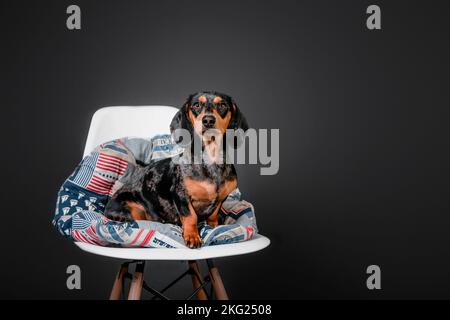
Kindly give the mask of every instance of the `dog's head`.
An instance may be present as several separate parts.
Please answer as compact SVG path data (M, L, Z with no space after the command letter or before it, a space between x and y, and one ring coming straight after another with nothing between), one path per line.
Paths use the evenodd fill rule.
M241 129L245 131L249 128L246 120L234 101L229 95L216 92L204 91L191 94L171 122L170 129L173 135L176 129L184 129L188 130L193 138L194 134L201 137L207 131L217 131L224 136L227 129ZM177 143L180 142L180 137L175 135L174 138Z

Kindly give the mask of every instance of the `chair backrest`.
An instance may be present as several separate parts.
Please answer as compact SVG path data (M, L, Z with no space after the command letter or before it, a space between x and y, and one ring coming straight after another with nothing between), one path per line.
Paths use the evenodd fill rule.
M85 146L83 157L90 153L95 147L102 143L115 139L125 137L134 137L149 138L157 134L170 133L169 125L171 121L178 109L170 106L119 106L115 107L105 107L100 109L95 112L92 118Z

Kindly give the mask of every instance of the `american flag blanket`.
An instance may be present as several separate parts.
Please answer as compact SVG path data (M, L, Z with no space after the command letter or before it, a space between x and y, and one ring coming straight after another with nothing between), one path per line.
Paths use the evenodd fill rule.
M170 135L159 135L150 139L134 138L124 138L111 141L100 145L81 161L70 176L63 183L58 193L55 212L52 223L61 234L69 239L104 246L145 247L181 248L185 246L180 226L149 221L118 222L108 219L102 214L110 197L125 183L135 170L142 170L141 164L149 164L162 159L180 154L183 150L173 142ZM248 240L258 232L253 205L242 199L240 191L236 188L223 203L219 213L221 224L213 229L204 222L198 225L200 235L204 246L238 242Z

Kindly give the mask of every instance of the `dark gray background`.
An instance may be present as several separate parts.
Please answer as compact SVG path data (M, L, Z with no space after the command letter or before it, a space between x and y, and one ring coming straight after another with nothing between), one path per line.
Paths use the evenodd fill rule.
M449 55L448 8L443 1L293 1L1 1L1 106L2 160L1 298L107 298L118 261L85 253L58 235L51 225L56 193L60 185L80 160L91 116L99 106L161 104L179 106L190 92L206 89L223 91L233 96L254 128L280 128L280 172L274 176L260 176L258 166L239 167L240 187L246 199L255 205L260 231L272 239L272 245L260 253L218 260L231 298L450 298L449 218ZM183 269L183 264L159 262L147 268L148 281L158 287ZM365 28L366 7L374 2L382 8L382 31L370 31ZM82 9L82 31L68 31L65 26L67 5L77 3ZM82 269L82 291L66 290L66 266L77 263ZM366 267L371 264L381 265L382 291L369 291L366 287ZM188 291L191 280L187 279L170 294L182 298Z

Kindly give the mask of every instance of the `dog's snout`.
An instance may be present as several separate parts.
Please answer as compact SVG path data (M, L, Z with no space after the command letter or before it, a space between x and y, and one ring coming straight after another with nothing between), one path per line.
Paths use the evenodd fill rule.
M213 127L216 121L216 119L215 117L210 115L207 115L202 118L202 123L205 127L209 128Z

